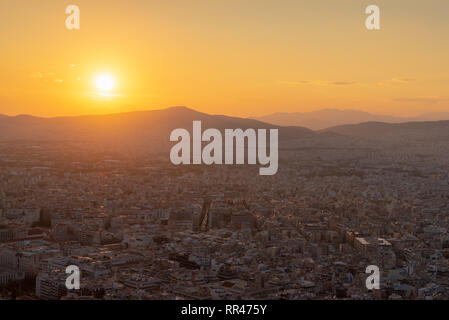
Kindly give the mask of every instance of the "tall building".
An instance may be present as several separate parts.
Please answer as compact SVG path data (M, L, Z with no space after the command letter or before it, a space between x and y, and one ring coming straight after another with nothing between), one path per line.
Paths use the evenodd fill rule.
M36 278L36 295L39 299L46 300L58 300L67 294L67 289L65 285L66 276L65 273L59 272L54 272L50 273L39 274Z

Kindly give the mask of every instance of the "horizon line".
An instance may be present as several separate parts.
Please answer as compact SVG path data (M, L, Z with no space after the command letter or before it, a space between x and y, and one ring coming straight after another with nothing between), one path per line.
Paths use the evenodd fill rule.
M0 117L16 118L21 117L27 117L43 119L55 119L66 118L87 117L106 116L110 115L127 114L143 112L162 111L173 109L185 109L213 116L226 116L244 119L249 119L262 121L261 118L268 117L281 114L284 115L307 114L324 111L353 112L359 112L368 114L374 116L382 116L396 118L399 120L402 119L405 121L428 115L437 114L449 114L449 112L431 111L411 116L407 116L372 113L368 111L360 109L330 108L323 108L310 111L306 111L284 112L280 111L262 115L244 116L232 115L220 113L209 113L197 110L188 106L180 105L174 105L176 106L171 106L154 109L135 110L127 111L104 113L91 113L67 115L43 116L26 113L14 114L6 114L0 113ZM420 122L425 121L438 121L449 120L449 119L440 119L438 120L416 120ZM365 121L369 123L373 121Z

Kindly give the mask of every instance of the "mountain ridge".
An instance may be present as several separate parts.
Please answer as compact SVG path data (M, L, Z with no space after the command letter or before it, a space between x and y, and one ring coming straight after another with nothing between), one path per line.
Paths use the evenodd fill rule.
M282 127L262 122L257 120L219 115L210 115L185 107L172 107L166 109L139 111L101 115L87 115L81 116L44 118L25 115L0 117L0 141L26 140L31 141L46 141L50 140L63 141L85 141L108 142L113 141L118 144L133 144L138 145L147 144L155 140L163 140L168 142L169 136L171 131L178 128L183 128L192 131L192 121L197 120L202 121L203 130L207 128L215 128L220 130L241 128L245 130L249 128L260 129L272 129L279 128L279 140L294 139L318 134L309 129L298 127Z
M227 116L206 114L186 107L178 106L157 110L135 111L102 115L84 115L80 116L44 118L26 115L10 116L0 115L0 142L23 141L83 141L96 142L109 145L138 147L165 144L169 144L169 137L172 130L179 128L183 128L191 132L193 121L198 120L202 122L202 130L209 128L215 128L224 132L224 129L279 129L279 140L283 141L307 138L317 138L324 139L338 136L343 139L350 138L359 138L373 140L400 140L404 141L417 140L449 140L449 120L431 121L419 121L399 123L389 123L377 121L371 121L354 124L339 125L315 131L301 126L279 126L253 119Z
M354 124L368 122L403 123L417 121L428 121L449 120L449 113L443 112L426 113L415 117L397 117L388 115L374 114L360 110L346 109L322 109L317 111L305 112L296 112L290 113L282 112L278 112L259 117L250 117L253 119L282 126L289 125L302 126L314 130L321 130L340 125Z
M385 140L422 141L449 141L449 120L441 120L437 121L416 121L401 123L367 122L356 124L340 125L321 130L318 132L330 132L349 137L354 137L373 140Z

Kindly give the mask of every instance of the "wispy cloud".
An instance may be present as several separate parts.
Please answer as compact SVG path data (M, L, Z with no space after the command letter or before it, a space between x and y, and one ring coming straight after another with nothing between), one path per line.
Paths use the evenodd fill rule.
M286 81L278 81L278 84L283 86L296 87L307 85L314 86L340 86L363 85L395 85L411 83L416 82L417 79L397 77L392 78L378 82L367 82L339 80L337 81L313 80Z
M433 104L446 101L449 101L449 98L437 97L406 97L402 98L397 98L393 101L402 102L421 103L429 104Z
M393 82L402 83L414 82L416 81L415 79L405 78L394 78L389 81Z
M64 81L61 79L56 77L56 73L50 72L34 72L30 74L29 73L29 78L37 80L44 80L42 81L48 82L52 81L57 83L61 83Z
M36 72L32 73L28 76L32 79L41 79L43 78L43 74L40 72Z
M119 98L124 97L124 95L119 93L113 93L95 92L89 92L87 95L92 98L101 99L101 100L108 99L110 100L114 98Z
M416 82L416 80L415 79L407 78L396 78L396 77L391 79L383 81L377 83L377 85L383 86L384 85L404 84L409 83Z
M336 86L343 85L353 85L359 83L355 81L334 81L336 82L331 82L327 84L330 85L338 85Z
M291 87L296 87L305 85L322 86L341 86L354 85L358 83L357 81L329 81L305 80L301 80L299 81L279 81L278 84Z

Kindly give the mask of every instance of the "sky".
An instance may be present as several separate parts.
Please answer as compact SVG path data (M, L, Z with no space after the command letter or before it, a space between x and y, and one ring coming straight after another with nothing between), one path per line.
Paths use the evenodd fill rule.
M338 0L105 0L0 0L0 113L9 115L28 114L47 117L110 113L157 109L183 105L202 112L246 117L266 115L275 112L304 112L330 108L363 110L373 113L400 116L413 116L424 113L449 111L449 1L445 0ZM372 4L379 5L381 30L370 31L365 28L365 8ZM67 5L79 5L81 21L80 30L68 30L65 25ZM114 83L113 88L106 93L97 82L102 75Z

